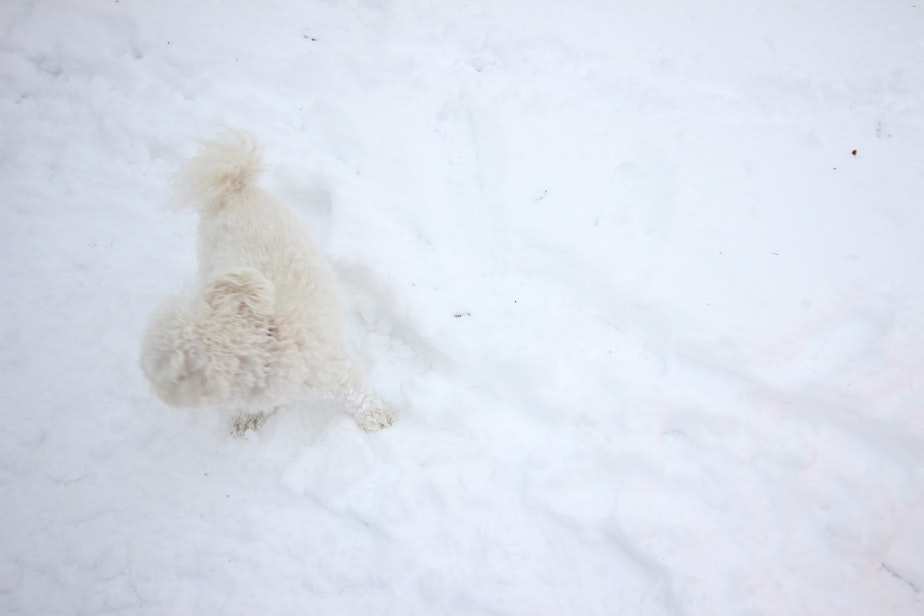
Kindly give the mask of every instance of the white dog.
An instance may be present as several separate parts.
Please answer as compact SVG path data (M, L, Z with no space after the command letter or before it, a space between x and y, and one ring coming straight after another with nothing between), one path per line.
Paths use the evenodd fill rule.
M342 400L359 426L370 432L390 425L395 417L367 387L361 372L346 353L341 335L340 312L332 273L295 214L254 184L263 167L260 148L249 134L230 133L208 143L177 175L178 195L183 204L199 213L198 282L181 296L169 299L153 316L143 342L141 366L158 396L170 405L187 407L216 406L231 408L240 414L234 425L238 432L257 427L268 413L312 390L331 394Z

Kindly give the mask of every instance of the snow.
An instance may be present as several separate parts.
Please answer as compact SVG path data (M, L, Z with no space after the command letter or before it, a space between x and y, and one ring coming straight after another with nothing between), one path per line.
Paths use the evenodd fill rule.
M0 35L2 363L0 609L3 614L924 614L924 242L924 7L908 2L684 3L367 0L263 3L7 0ZM264 184L294 207L336 266L347 306L347 334L375 385L401 414L395 427L364 435L331 402L313 399L278 412L258 433L233 439L218 411L167 409L152 395L137 366L140 336L152 308L194 272L195 218L169 208L169 174L206 138L226 126L250 129L265 143L269 164Z

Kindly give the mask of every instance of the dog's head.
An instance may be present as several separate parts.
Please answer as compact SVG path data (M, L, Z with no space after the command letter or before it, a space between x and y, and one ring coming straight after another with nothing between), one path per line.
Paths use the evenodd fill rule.
M239 268L215 276L195 292L169 300L154 314L144 339L141 362L142 369L160 398L173 406L198 406L215 405L244 400L265 388L272 363L275 343L273 321L275 289L270 281L253 268Z

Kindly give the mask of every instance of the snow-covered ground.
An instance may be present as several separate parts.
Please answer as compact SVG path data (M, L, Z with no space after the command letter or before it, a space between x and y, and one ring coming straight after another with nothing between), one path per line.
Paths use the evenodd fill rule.
M4 0L0 21L0 284L0 403L0 611L4 614L168 614L853 615L924 614L924 4L905 2L462 1L382 0L240 2ZM314 400L280 411L256 434L232 439L219 412L171 410L152 395L137 366L140 336L152 307L194 273L195 218L168 208L170 173L206 138L226 126L250 129L265 143L269 166L263 183L294 207L335 264L346 300L348 335L375 385L401 415L393 428L367 436L329 402Z

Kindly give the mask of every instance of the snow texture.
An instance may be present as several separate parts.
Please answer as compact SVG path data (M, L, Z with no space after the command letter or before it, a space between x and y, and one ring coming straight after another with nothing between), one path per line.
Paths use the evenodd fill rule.
M705 2L380 0L239 2L4 0L0 25L0 284L0 403L0 612L7 614L150 614L856 615L924 613L924 7L907 2ZM224 126L252 130L264 143L269 165L261 184L290 204L334 263L346 306L347 336L375 386L400 414L393 428L368 436L328 400L307 400L270 416L260 430L234 439L219 412L167 409L151 392L138 367L140 337L153 308L195 272L195 216L169 208L171 172Z

